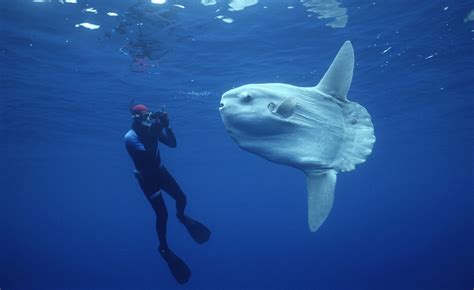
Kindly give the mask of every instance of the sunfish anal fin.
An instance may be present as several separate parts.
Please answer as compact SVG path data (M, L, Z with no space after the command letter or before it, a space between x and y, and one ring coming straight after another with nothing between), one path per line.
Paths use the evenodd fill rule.
M332 209L334 198L334 193L337 177L337 172L334 170L330 170L323 173L306 173L307 179L308 203L308 220L310 231L315 232L324 222Z

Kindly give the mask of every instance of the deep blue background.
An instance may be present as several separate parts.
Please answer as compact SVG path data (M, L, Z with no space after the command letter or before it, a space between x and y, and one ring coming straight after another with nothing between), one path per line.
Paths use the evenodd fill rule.
M299 1L265 1L239 12L227 12L225 1L206 7L192 0L172 1L163 6L152 5L137 18L124 15L135 1L80 1L74 5L20 1L2 1L0 7L1 114L0 235L0 289L104 288L153 289L472 289L474 272L473 121L474 74L473 69L473 22L463 22L474 5L465 1L341 1L348 10L348 26L337 29L324 26L330 21L309 17ZM345 39L349 39L354 43L356 66L349 98L365 106L372 115L377 139L372 155L353 172L339 175L334 207L326 223L315 233L308 232L305 176L291 168L273 164L239 149L224 130L217 108L222 92L245 83L281 82L310 87L318 82ZM151 106L167 105L178 140L178 149L161 149L165 163L187 193L190 214L207 224L214 231L209 243L198 247L171 215L168 241L176 253L184 258L194 273L187 286L178 286L158 254L153 212L134 181L132 164L124 148L123 136L131 124L127 105L132 97ZM143 69L133 63L133 52L122 49L128 41L153 40L156 57ZM132 25L143 23L141 39L136 32L121 35L115 30L123 19ZM73 26L84 21L102 25L97 31ZM221 13L235 19L231 25L214 18ZM80 11L88 5L99 10L97 15ZM158 11L166 11L166 19L154 23ZM115 18L104 15L110 10L121 14ZM173 7L174 3L186 5L185 9Z

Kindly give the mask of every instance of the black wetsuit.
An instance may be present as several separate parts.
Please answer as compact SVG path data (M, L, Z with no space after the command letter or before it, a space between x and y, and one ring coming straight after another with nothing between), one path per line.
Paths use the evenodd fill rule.
M131 157L135 165L137 178L141 188L150 202L156 214L156 228L161 248L168 248L166 237L166 230L168 214L163 198L161 194L161 189L165 190L176 201L177 217L181 220L184 216L184 212L186 205L186 197L182 190L166 168L162 165L158 145L159 141L172 148L176 147L176 140L174 134L170 128L163 129L157 128L151 130L136 123L135 122L125 136L125 142L127 150Z

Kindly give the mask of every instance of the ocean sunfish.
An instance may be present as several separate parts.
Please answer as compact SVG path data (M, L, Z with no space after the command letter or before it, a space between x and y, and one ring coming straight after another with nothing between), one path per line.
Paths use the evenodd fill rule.
M318 85L314 87L299 87L281 83L249 84L229 90L222 95L219 109L225 127L230 135L241 148L273 162L294 167L304 172L307 179L308 205L308 220L310 230L314 232L321 226L332 209L337 173L355 170L355 165L364 162L370 153L375 142L374 130L370 115L364 107L347 99L347 94L352 81L354 62L354 51L350 41L346 41Z

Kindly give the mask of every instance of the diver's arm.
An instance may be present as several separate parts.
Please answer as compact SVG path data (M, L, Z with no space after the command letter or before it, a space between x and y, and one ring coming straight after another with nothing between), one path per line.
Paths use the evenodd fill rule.
M127 151L128 151L132 158L135 164L137 170L141 170L146 162L148 158L144 145L142 144L136 136L128 135L125 138L125 143Z
M160 142L161 142L169 147L174 148L177 146L176 138L171 128L169 127L165 128L160 132L159 138ZM164 134L163 132L164 129Z
M174 149L177 145L176 139L174 134L170 126L169 118L168 113L163 110L165 109L163 109L159 119L160 123L163 128L160 132L159 139L162 143ZM164 129L165 133L162 133Z

